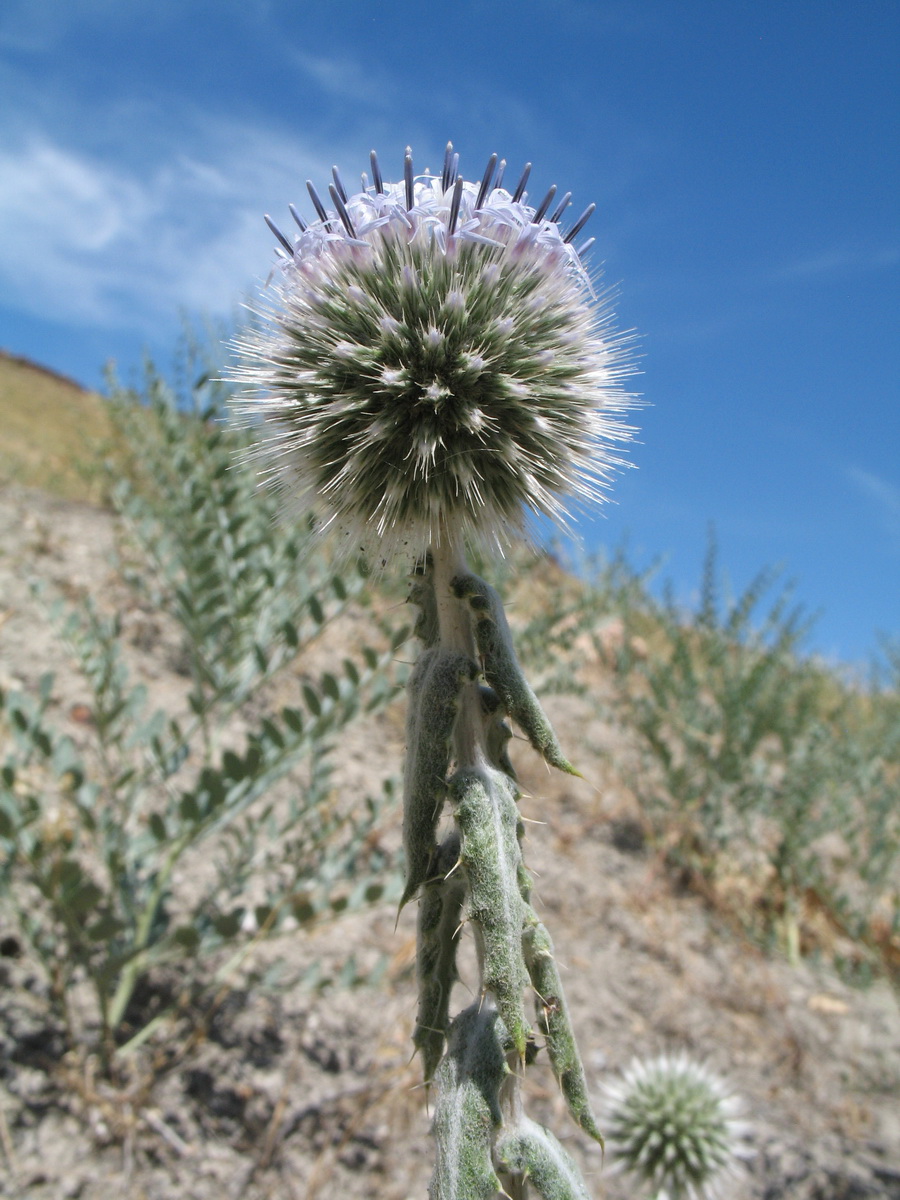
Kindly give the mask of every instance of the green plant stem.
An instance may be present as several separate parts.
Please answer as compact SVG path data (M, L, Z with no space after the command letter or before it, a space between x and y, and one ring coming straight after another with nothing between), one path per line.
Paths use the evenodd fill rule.
M470 618L465 606L453 595L450 585L453 578L469 572L461 542L445 531L437 545L432 548L435 594L437 605L441 647L445 649L459 651L473 660L477 659L474 635ZM459 711L454 734L457 769L485 766L487 760L484 744L484 732L480 698L477 681L465 684L461 693Z
M437 607L440 645L445 649L459 651L476 661L478 657L470 612L465 600L457 599L451 588L452 579L469 574L462 541L444 529L438 544L432 547L433 580ZM454 734L454 756L457 771L488 768L490 762L486 744L486 728L478 681L463 684ZM521 1062L519 1054L514 1050L508 1056L509 1073L505 1079L500 1094L501 1108L510 1127L518 1126L523 1117ZM503 1172L503 1180L506 1196L511 1200L526 1200L528 1188L524 1177ZM476 924L475 941L479 979L478 990L483 996L484 956L483 939Z
M507 1056L507 1063L510 1072L505 1079L501 1089L501 1107L507 1123L510 1128L520 1127L524 1117L524 1106L522 1098L522 1062L517 1052L514 1051ZM509 1200L527 1200L528 1186L526 1178L521 1175L501 1172L501 1177Z
M114 1030L121 1021L145 963L145 954L156 913L175 865L191 839L185 834L174 843L158 875L153 889L137 925L135 941L136 952L124 968L108 1010L107 1024L109 1030Z

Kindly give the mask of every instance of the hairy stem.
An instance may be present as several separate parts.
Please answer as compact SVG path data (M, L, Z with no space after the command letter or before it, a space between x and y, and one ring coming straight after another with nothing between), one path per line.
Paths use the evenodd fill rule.
M466 602L453 592L452 581L469 575L463 543L443 530L440 543L431 548L434 588L438 614L439 642L443 649L460 651L476 661L478 657L471 612ZM463 684L454 734L454 757L457 771L486 768L490 761L486 743L487 729L478 680ZM510 1125L517 1125L523 1117L521 1059L517 1051L508 1054L507 1061L510 1073L505 1077L500 1094L501 1109ZM523 1176L503 1172L503 1184L509 1200L527 1200L527 1183ZM475 925L475 939L479 976L479 993L484 995L484 945L480 929Z
M466 607L458 601L450 586L453 579L468 572L463 543L445 531L439 543L432 548L434 585L438 614L440 644L443 649L460 651L473 660L478 659L471 620ZM484 735L480 696L477 682L464 684L460 697L460 705L454 733L454 756L458 770L483 765L485 758L483 742Z

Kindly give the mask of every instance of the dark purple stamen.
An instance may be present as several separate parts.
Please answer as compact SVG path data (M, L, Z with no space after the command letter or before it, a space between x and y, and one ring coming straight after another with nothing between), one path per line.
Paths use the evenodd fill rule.
M411 147L407 147L405 155L404 164L405 195L407 210L411 210L414 203L414 183L412 154Z
M488 193L497 163L498 159L498 155L494 152L491 156L486 167L476 199L475 208L477 210L481 208Z
M452 165L453 151L453 143L448 141L445 151L441 181L442 191L446 191L451 184L450 174Z
M464 181L461 177L457 177L454 187L448 224L448 232L451 236L454 234L458 218Z
M337 166L333 166L332 173L335 187L340 197L345 204L348 199L348 195L342 183L340 175Z
M294 252L294 248L285 236L281 232L274 223L268 214L265 214L264 218L267 225L271 231L280 242L287 252L290 257L293 257Z
M302 232L306 231L307 225L293 204L289 204L289 210L295 222Z
M319 217L323 222L327 222L329 218L328 214L323 205L311 181L307 180L306 184L310 197Z
M370 154L370 160L373 176L373 181L375 188L376 194L383 194L384 190L383 181L376 153L373 149Z
M330 194L339 216L348 234L352 238L356 238L356 232L351 219L345 205L344 201L335 185L330 185L329 190Z
M557 191L557 185L553 184L550 188L547 194L532 219L532 223L539 223L543 220L548 209Z
M568 244L572 242L577 235L584 227L596 208L596 203L591 203L585 210L565 237L564 242Z
M571 199L572 192L567 192L557 207L549 218L552 224L558 222L566 208L569 206Z
M512 201L516 203L520 201L524 192L533 165L529 162L525 166L521 177L515 191L512 196Z

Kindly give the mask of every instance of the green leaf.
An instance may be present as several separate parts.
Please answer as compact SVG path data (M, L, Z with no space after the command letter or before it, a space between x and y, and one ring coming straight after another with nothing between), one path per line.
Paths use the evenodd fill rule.
M210 809L217 807L224 802L226 794L224 783L219 772L210 767L205 767L200 775L199 790L207 795Z
M226 750L223 755L222 762L224 772L227 778L238 780L244 779L245 771L244 764L240 757L231 750Z
M58 868L60 885L65 889L75 889L80 885L83 878L83 871L79 863L72 859L64 859Z
M150 815L148 824L152 834L161 843L166 841L168 837L167 829L164 819L157 811Z
M314 594L308 598L308 604L312 617L316 624L321 625L325 623L325 614L318 597Z
M190 792L183 792L179 804L179 810L180 814L183 819L192 823L196 823L200 818L200 812L196 795Z
M127 927L123 922L111 914L105 914L86 930L89 939L97 942L110 940Z
M200 934L194 926L190 925L184 925L175 929L172 936L174 941L179 945L189 950L193 950L199 945L200 939Z
M303 718L300 711L291 707L284 707L281 711L282 718L287 726L296 734L301 734L303 730Z
M32 738L36 746L45 757L49 757L52 753L52 742L45 730L39 728L33 731Z
M321 679L321 687L324 693L336 702L340 700L340 689L337 681L334 676L329 673L325 673Z
M318 696L311 686L304 684L302 690L306 706L315 717L321 716L322 708L321 703Z
M90 880L84 880L79 886L66 895L64 901L66 909L80 917L86 914L98 904L104 897L103 890Z
M213 918L213 924L217 932L224 938L229 939L235 936L239 930L246 910L242 906L225 914L219 914Z
M404 644L412 635L411 626L405 625L396 630L392 636L391 641L392 650L396 650Z
M312 900L308 895L303 895L296 897L292 900L291 910L294 917L301 925L311 921L315 918L317 910L315 905Z
M280 749L284 749L285 741L281 732L271 719L267 718L263 718L261 722L261 728L263 737Z
M344 671L348 678L354 686L358 686L360 682L360 677L358 669L354 663L349 659L345 659L343 664Z

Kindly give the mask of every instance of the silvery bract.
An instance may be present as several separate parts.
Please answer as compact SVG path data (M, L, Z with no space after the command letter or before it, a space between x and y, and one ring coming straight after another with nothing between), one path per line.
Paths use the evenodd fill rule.
M574 246L593 205L567 230L560 224L570 203L568 194L556 202L554 187L536 208L525 192L530 164L513 190L504 188L494 155L480 183L466 182L458 173L458 156L448 147L442 175L414 175L409 150L403 182L385 184L372 154L373 183L350 195L335 167L329 207L308 184L318 219L309 224L290 206L299 230L289 239L270 222L281 246L256 327L239 340L236 380L246 385L244 408L263 419L259 451L293 503L307 503L348 537L347 549L374 548L382 559L401 546L417 556L446 537L445 529L486 546L502 546L537 513L565 524L568 499L596 501L620 460L615 447L632 435L621 414L633 403L622 382L632 372L627 339L612 334L609 307L598 303L581 257L591 242Z

